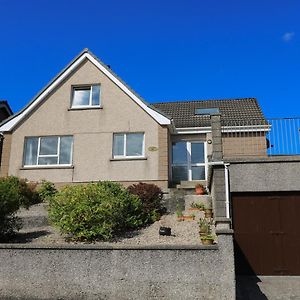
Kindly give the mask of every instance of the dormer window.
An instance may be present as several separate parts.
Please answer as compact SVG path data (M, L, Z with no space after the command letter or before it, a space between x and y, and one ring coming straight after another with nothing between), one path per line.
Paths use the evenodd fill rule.
M83 86L73 87L72 106L72 108L83 108L100 107L100 85L92 85L88 86Z

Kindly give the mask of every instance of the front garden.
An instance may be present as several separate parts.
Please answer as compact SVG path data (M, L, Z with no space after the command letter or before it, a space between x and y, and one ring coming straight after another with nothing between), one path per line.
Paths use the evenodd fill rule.
M192 211L193 218L189 221L182 222L175 214L166 214L162 204L163 194L160 188L152 184L141 183L124 188L121 184L110 182L102 182L80 185L66 186L58 191L52 183L44 181L38 185L16 177L0 178L0 242L17 241L20 236L31 232L22 228L22 217L28 208L32 212L39 210L51 223L43 228L34 228L35 232L44 232L42 237L37 238L37 242L44 243L113 243L118 242L122 244L200 244L199 233L203 244L208 240L214 241L212 233L212 218L202 211L204 207L201 202L192 204L188 211ZM160 235L162 228L172 228L172 236L164 236Z

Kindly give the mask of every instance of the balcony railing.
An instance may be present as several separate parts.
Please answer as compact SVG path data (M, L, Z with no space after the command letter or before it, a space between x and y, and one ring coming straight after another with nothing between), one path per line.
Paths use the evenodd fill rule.
M255 156L293 155L300 155L300 117L295 118L275 118L263 120L248 120L247 122L235 121L222 121L222 135L223 151L224 157Z

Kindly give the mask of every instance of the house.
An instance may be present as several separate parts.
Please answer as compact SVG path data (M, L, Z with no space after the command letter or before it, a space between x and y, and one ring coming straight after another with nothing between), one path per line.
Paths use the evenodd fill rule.
M36 181L44 179L54 182L57 186L103 180L112 180L127 185L140 181L157 184L165 190L179 184L188 183L192 186L201 180L209 186L213 202L214 218L218 235L232 235L231 217L234 231L236 264L239 274L247 274L246 265L256 274L272 275L281 274L300 275L299 243L300 183L299 179L300 159L299 118L270 121L265 118L256 100L252 98L219 100L165 102L149 105L103 63L88 50L84 50L35 97L23 110L0 123L0 131L3 136L0 176L13 175ZM231 236L227 246L230 251ZM275 135L270 135L275 129Z
M86 48L35 97L23 110L2 122L0 129L4 137L3 153L0 176L14 175L36 181L43 179L49 180L59 185L105 180L117 181L126 185L139 181L154 183L164 188L183 181L207 180L209 158L212 154L212 144L210 114L221 114L224 131L224 154L235 155L236 145L240 144L237 139L229 134L245 126L232 126L237 120L245 122L249 119L254 119L264 127L265 119L257 102L254 98L222 100L165 102L151 105L147 103L129 87L103 63ZM258 136L261 147L255 150L257 155L266 155L266 143L265 134ZM255 127L248 126L247 130L255 132ZM243 152L249 151L249 147L244 147Z

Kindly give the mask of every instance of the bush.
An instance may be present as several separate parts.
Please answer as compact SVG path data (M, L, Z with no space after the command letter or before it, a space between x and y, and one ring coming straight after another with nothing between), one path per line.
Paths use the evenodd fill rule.
M21 227L21 222L19 218L15 216L16 211L22 206L29 209L29 206L38 203L40 200L38 195L35 189L37 184L31 183L27 183L26 180L17 178L13 176L6 177L0 178L0 238L13 234L15 230L19 230Z
M127 188L129 192L137 196L138 196L141 201L143 206L143 210L145 221L145 223L152 223L160 218L160 216L162 212L162 207L161 203L163 198L163 193L161 189L157 186L153 184L141 183L137 183L139 184L134 184L130 186Z
M68 234L72 240L88 241L101 240L108 240L126 230L137 228L143 224L142 215L143 217L142 205L138 197L131 194L119 184L110 182L100 182L95 184L91 183L85 185L67 186L50 198L49 204L49 216L53 223L60 228L61 232Z
M37 191L39 196L41 200L42 201L46 201L50 198L54 197L57 192L57 190L54 184L51 182L44 180L41 183L41 184Z

